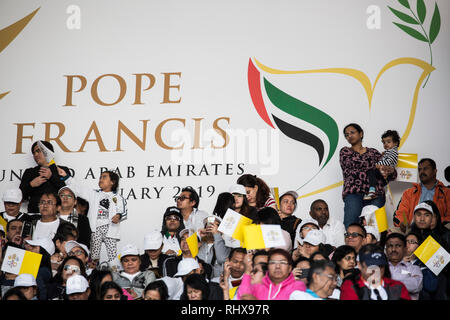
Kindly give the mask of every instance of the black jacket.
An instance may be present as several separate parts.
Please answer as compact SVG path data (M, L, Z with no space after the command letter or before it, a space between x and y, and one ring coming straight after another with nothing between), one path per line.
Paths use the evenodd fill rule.
M39 176L40 165L35 167L26 169L21 179L21 182L19 188L21 189L23 196L23 201L28 201L28 213L38 213L39 211L38 203L40 199L41 195L47 192L57 193L61 187L65 186L65 181L58 175L57 169L55 165L51 165L50 167L52 174L51 178L38 187L31 187L30 182L35 178ZM70 175L69 167L57 166L62 169L69 175Z

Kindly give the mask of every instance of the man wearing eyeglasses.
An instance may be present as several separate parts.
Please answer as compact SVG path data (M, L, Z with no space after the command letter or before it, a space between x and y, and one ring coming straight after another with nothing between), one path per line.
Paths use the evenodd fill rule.
M63 220L71 223L77 228L79 236L77 241L85 245L89 248L90 246L91 234L91 230L88 217L80 214L76 210L77 200L77 196L75 192L73 187L65 186L58 191L58 195L60 199L61 204L57 207L58 211L58 217Z
M183 222L186 229L194 230L197 232L204 227L203 221L208 215L206 211L198 210L199 201L199 197L196 191L191 187L187 187L182 189L181 195L175 198L177 208L180 210L183 218Z
M364 227L358 223L353 223L348 226L347 231L344 235L345 237L345 244L350 246L354 248L356 251L358 253L362 246L366 244L365 241L367 235L366 231Z
M42 238L48 238L52 239L55 235L60 224L65 223L69 223L60 220L57 215L57 207L59 203L57 195L53 193L43 193L39 201L39 211L41 215L40 219L34 222L34 230L32 238L34 240Z
M389 267L392 279L402 282L407 288L412 300L418 300L420 291L422 290L423 282L423 275L420 267L412 264L413 263L402 261L406 252L406 237L399 233L392 233L387 236L385 247L389 263Z

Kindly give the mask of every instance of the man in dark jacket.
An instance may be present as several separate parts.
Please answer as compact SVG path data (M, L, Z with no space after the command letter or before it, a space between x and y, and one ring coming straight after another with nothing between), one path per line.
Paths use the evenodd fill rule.
M28 201L28 213L38 213L39 211L38 203L42 194L47 193L57 193L59 189L65 185L64 179L59 176L57 168L55 164L49 165L42 151L37 142L34 142L31 149L32 151L33 157L38 166L26 169L22 177L21 182L19 187L23 194L23 201ZM49 142L41 141L44 146L53 152L53 147ZM68 177L70 175L69 168L62 166L57 166L66 172Z

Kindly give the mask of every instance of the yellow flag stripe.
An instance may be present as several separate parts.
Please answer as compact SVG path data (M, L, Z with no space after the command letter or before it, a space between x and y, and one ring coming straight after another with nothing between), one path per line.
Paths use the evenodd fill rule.
M237 225L236 228L233 233L232 238L236 239L242 242L244 241L244 227L251 224L252 222L252 220L244 216L242 216L239 220Z
M403 153L399 153L397 167L406 168L416 169L418 166L418 155L416 154Z
M19 273L20 274L32 274L36 279L40 265L42 257L42 255L40 254L29 251L25 251L24 257L21 266Z
M424 263L425 263L435 254L437 250L441 247L439 243L434 240L430 235L416 250L414 253L415 256Z
M2 225L4 229L5 235L7 232L7 228L6 230L7 222L7 221L0 216L0 225Z
M247 250L262 249L266 247L265 244L262 232L261 226L252 224L252 225L247 226L244 228L245 240L245 247Z
M377 222L378 230L380 233L386 231L388 228L387 214L384 205L383 207L375 211L375 217Z
M232 300L233 299L237 291L238 287L234 287L230 289L229 288L229 292L230 300Z
M194 234L187 238L186 240L192 255L195 258L197 256L199 248L198 247L198 242L197 233L194 233Z

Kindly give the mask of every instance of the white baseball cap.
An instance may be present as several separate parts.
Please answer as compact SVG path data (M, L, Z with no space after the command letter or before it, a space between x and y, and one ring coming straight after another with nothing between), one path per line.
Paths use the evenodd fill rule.
M157 230L154 230L144 236L144 250L156 250L160 248L163 242L163 240L161 232Z
M433 214L434 214L433 209L430 205L424 202L422 202L418 204L414 209L414 214L417 210L422 209L426 210L432 213Z
M15 278L14 283L14 287L24 287L37 286L36 280L34 276L30 274L27 274L23 273L25 274L20 274Z
M72 276L71 276L67 279L66 286L66 294L68 295L76 293L81 293L85 292L89 288L89 284L85 277L84 277L80 275L76 274Z
M87 246L83 244L76 242L78 241L71 240L69 241L67 241L65 245L65 249L66 253L68 253L75 247L81 247L85 252L88 257L90 254L90 252Z
M326 242L326 238L322 231L323 230L312 230L310 231L309 231L305 238L304 237L303 242L306 242L311 244L315 246L317 246L321 243L325 243Z
M229 193L233 194L234 193L240 194L242 195L246 195L246 190L244 186L240 184L233 184L229 189Z
M184 229L179 232L179 236L180 238L186 233L188 233L188 236L190 236L194 234L195 232L191 229Z
M214 215L208 215L207 217L203 219L203 223L205 224L210 221L210 219L213 221L218 221L220 223L222 222L222 218L218 217L220 216ZM215 220L212 220L213 219Z
M11 189L7 189L3 194L2 200L5 202L20 203L22 200L22 191L18 188L13 188Z
M120 259L124 258L126 256L130 255L139 256L139 252L138 248L134 245L130 244L127 244L121 249L120 254Z
M304 219L303 219L298 227L299 232L300 232L304 225L309 224L313 224L319 228L319 224L318 223L315 219L308 217Z
M58 192L58 196L62 191L67 190L68 190L73 193L73 194L76 200L77 196L76 188L73 186L66 186L68 185L61 187Z
M55 246L53 242L50 238L38 238L40 239L30 240L26 240L27 243L33 246L39 246L43 248L51 255L53 255L55 252Z
M380 241L380 234L378 230L375 226L364 226L365 229L367 234L371 234L375 237L377 241Z
M178 277L186 275L191 272L191 271L199 268L200 267L197 261L198 260L196 260L192 258L183 258L178 264L177 271L178 271L174 276L174 277Z

